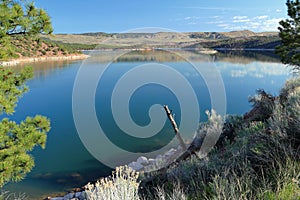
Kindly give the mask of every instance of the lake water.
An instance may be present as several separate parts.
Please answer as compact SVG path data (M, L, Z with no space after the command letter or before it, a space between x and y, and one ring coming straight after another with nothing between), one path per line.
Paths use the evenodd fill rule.
M98 124L111 143L127 152L143 154L149 152L155 157L156 151L170 144L174 136L171 126L163 114L162 105L168 104L175 114L175 119L180 126L188 121L195 121L195 101L191 98L195 98L199 108L199 116L196 123L206 120L205 111L215 107L226 110L226 114L243 114L252 107L247 100L250 95L254 95L256 90L262 88L272 94L276 95L285 82L290 76L289 70L270 52L232 52L220 53L214 56L204 56L192 51L180 51L172 52L168 51L124 52L112 52L97 52L87 61L36 63L32 64L35 74L34 79L28 81L29 91L20 100L15 114L9 118L19 121L35 114L40 114L50 118L52 128L48 135L46 149L36 148L32 153L35 160L35 167L22 182L8 184L4 189L14 192L26 193L30 198L38 198L58 192L64 192L76 187L80 187L91 181L111 173L111 168L106 163L128 163L135 158L131 154L127 156L110 149L99 152L99 156L107 161L104 165L91 155L91 149L85 147L82 142L83 135L96 131L92 124L93 119L85 115L87 109L94 108ZM75 97L83 100L90 94L94 95L92 103L80 108L74 107L74 85L79 87L75 87ZM141 127L154 123L158 124L159 128L151 126L133 131L142 130L140 134L130 135L127 130L133 130L131 126L126 127L127 121ZM190 137L196 128L194 122L181 133ZM100 79L96 84L95 91L92 91L93 86L89 85L96 76ZM137 89L130 94L130 99L125 99L126 95L129 91L129 86ZM77 117L83 125L76 124L74 112L76 108ZM106 142L101 140L95 144L105 148ZM118 96L112 102L112 97L116 92L125 93ZM185 86L181 79L187 80L191 87ZM193 89L196 95L184 94ZM223 85L218 85L217 77L222 79ZM180 106L185 106L191 112L187 113ZM120 109L129 109L129 116ZM222 99L221 105L212 105ZM168 86L169 80L173 81L173 86ZM218 91L222 91L224 85L224 97ZM98 68L103 69L100 77ZM152 77L156 80L152 81L146 77ZM160 84L159 79L163 79L164 84ZM141 80L142 85L134 85ZM83 79L78 83L79 75ZM115 116L121 114L117 120ZM183 120L180 115L186 116ZM211 98L212 93L216 95ZM224 103L222 97L226 98ZM87 70L88 74L83 73ZM113 108L116 112L112 113Z

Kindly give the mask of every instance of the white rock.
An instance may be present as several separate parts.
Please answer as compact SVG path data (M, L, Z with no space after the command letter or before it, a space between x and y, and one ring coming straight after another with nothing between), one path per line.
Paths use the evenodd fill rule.
M140 165L144 165L144 166L149 164L149 162L147 158L143 156L142 156L137 159L137 163L142 164Z
M154 159L148 159L149 164L152 165L156 163L156 160Z
M132 162L127 166L133 169L134 170L139 171L143 169L144 167L144 166L137 162Z
M171 149L163 155L166 157L170 157L173 156L176 152L176 150L172 148Z

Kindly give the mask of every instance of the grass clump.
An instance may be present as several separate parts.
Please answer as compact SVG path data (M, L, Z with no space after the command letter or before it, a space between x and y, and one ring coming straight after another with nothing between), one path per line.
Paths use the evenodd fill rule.
M28 198L25 193L21 193L17 194L15 193L11 193L8 191L0 191L0 200L28 200Z

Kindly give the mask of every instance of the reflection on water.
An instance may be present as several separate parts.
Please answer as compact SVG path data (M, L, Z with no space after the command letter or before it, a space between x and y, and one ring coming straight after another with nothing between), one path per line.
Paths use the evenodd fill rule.
M65 61L63 62L46 62L29 64L34 67L35 77L27 83L31 89L20 101L12 119L18 121L22 120L28 115L43 114L51 119L52 129L48 136L47 146L45 150L38 148L32 153L35 159L36 166L23 182L17 183L10 183L4 188L13 192L26 192L31 198L45 196L55 192L62 192L75 187L79 187L92 180L110 173L111 169L105 166L92 157L84 147L77 134L72 115L72 93L74 81L82 61ZM98 117L107 117L105 108L109 107L108 97L118 77L135 66L147 63L162 63L172 67L187 78L196 91L200 91L197 95L201 109L201 120L205 120L204 113L211 105L209 93L203 80L195 71L187 61L191 61L205 66L209 63L214 65L220 73L224 82L227 99L227 112L233 114L242 114L251 107L247 101L249 95L255 94L255 89L264 88L268 92L276 95L289 75L289 70L279 62L278 58L271 52L221 52L212 56L205 56L195 51L154 51L124 51L122 56L115 57L121 52L111 51L102 51L94 52L89 65L84 67L97 67L97 64L112 61L112 66L102 80L103 88L99 87L95 98ZM160 87L147 85L136 92L132 99L130 108L132 113L132 118L139 124L146 125L150 119L147 114L149 106L155 102L167 101L171 104L178 120L180 113L179 105L170 92ZM166 143L158 138L155 142L137 145L144 149L134 149L143 152ZM105 129L112 131L110 136L116 143L121 142L116 126L110 126L108 121L101 121L106 124ZM113 157L109 151L103 153ZM13 67L18 70L23 66ZM124 159L116 156L115 159ZM173 129L169 127L166 132Z
M197 51L192 51L174 50L171 49L167 50L154 50L132 51L121 50L111 51L87 51L83 52L89 54L94 55L93 60L96 62L109 62L113 60L115 62L142 62L146 61L151 62L151 61L160 62L172 62L188 60L193 61L204 61L207 56L202 54ZM218 62L221 61L235 63L244 64L248 64L257 61L262 62L279 63L280 61L279 57L275 53L271 51L220 51L216 54L211 56L212 61ZM123 55L120 57L115 56L121 54Z
M54 73L59 73L61 69L67 67L72 63L74 63L74 61L66 60L68 61L62 61L44 62L25 63L23 63L17 66L13 66L12 68L13 68L17 71L21 70L24 66L32 66L34 69L34 79L44 79L49 75L53 74Z

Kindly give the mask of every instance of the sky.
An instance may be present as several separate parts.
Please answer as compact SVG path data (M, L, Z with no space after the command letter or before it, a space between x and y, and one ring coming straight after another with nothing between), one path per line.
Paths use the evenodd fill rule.
M148 27L157 27L174 30L180 32L200 32L204 31L211 32L224 32L240 30L250 30L255 32L272 31L277 31L278 23L281 20L287 18L286 0L188 0L131 0L127 1L123 0L86 0L82 1L70 0L35 0L35 5L46 10L51 18L54 29L54 33L75 33L98 32L116 33L125 32L132 29Z

